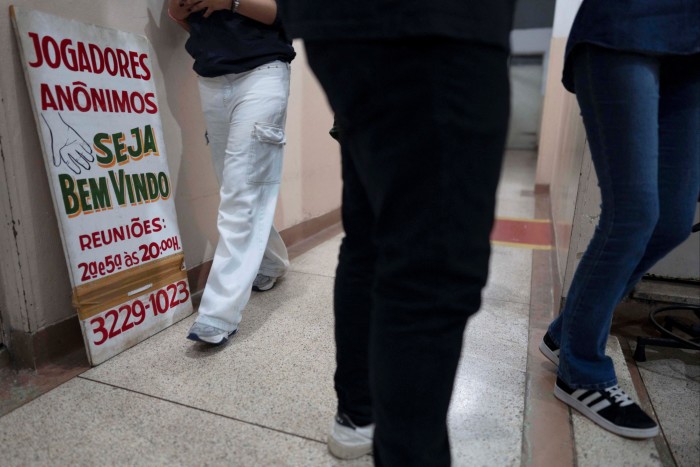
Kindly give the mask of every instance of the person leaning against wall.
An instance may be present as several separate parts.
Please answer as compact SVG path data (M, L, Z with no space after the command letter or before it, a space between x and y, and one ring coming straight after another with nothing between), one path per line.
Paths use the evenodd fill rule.
M618 385L612 360L605 354L614 308L631 290L646 271L690 235L697 200L700 193L700 1L676 0L638 0L630 3L605 0L584 0L575 19L567 46L563 82L567 90L575 93L580 107L600 188L602 202L599 223L577 268L562 312L550 325L539 348L559 368L554 393L556 397L611 432L631 438L649 438L658 434L659 427Z
M446 466L451 462L447 425L447 413L468 318L480 309L481 291L486 282L490 251L489 236L494 221L495 195L503 157L509 111L508 55L514 0L471 1L467 0L279 0L283 21L293 37L303 37L310 66L323 87L336 117L342 154L342 218L345 235L341 245L334 292L336 355L335 386L338 402L328 441L329 451L341 458L354 458L373 451L378 466Z
M191 34L185 47L194 60L194 71L199 75L199 88L213 164L220 186L220 201L217 225L220 237L195 322L188 332L188 339L215 345L224 344L236 331L252 290L263 291L271 289L277 280L285 274L289 264L286 247L273 225L281 175L290 74L290 63L296 54L280 23L275 0L169 0L169 15Z

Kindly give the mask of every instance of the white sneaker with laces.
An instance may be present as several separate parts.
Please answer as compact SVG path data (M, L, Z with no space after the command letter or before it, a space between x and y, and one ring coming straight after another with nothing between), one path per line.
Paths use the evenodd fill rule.
M267 291L273 288L277 280L276 277L267 276L262 274L257 274L257 275L253 282L252 289L259 292Z
M336 457L342 459L355 459L372 452L372 445L374 429L374 424L372 424L360 427L355 425L348 416L342 413L337 413L328 438L328 447L330 452Z
M211 326L195 322L188 332L187 339L214 345L219 345L223 344L232 336L237 332L237 328L230 332Z

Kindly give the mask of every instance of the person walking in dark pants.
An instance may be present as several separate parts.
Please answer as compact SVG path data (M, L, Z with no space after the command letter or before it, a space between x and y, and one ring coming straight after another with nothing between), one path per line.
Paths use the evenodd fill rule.
M373 450L376 465L401 466L443 466L451 463L446 418L467 319L480 308L481 291L486 282L490 251L489 236L494 219L495 195L501 168L509 114L508 45L514 2L510 0L432 2L373 0L279 0L284 25L293 36L304 38L309 64L325 90L340 131L343 182L342 213L345 236L341 246L335 286L335 332L337 351L336 390L339 408L328 441L332 453L343 458L357 457Z

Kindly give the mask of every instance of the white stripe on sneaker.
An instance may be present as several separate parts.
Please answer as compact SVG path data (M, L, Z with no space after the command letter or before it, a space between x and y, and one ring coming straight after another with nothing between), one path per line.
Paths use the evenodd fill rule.
M601 399L602 397L601 393L594 392L586 398L581 401L586 405L589 406L594 402ZM579 400L581 400L580 397Z
M659 434L659 426L633 402L618 386L607 388L601 391L591 390L573 390L564 386L560 387L558 379L554 389L555 397L565 403L603 428L616 434L630 438L641 439L650 438ZM592 395L598 395L602 399L595 403ZM585 403L584 400L591 400L592 406Z
M594 405L590 406L589 404L589 407L592 411L598 413L599 411L604 409L612 405L608 400L604 399L603 400Z

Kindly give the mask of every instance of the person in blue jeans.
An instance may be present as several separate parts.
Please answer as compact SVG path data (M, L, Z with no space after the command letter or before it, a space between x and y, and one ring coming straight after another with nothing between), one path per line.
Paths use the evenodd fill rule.
M686 239L690 233L700 190L700 2L681 0L614 2L607 0L584 0L575 19L567 46L563 82L567 90L575 93L580 107L602 198L600 219L592 239L577 268L562 312L550 325L539 349L559 367L554 395L609 431L629 438L648 438L659 434L658 426L618 385L612 360L604 353L615 307L653 264Z

